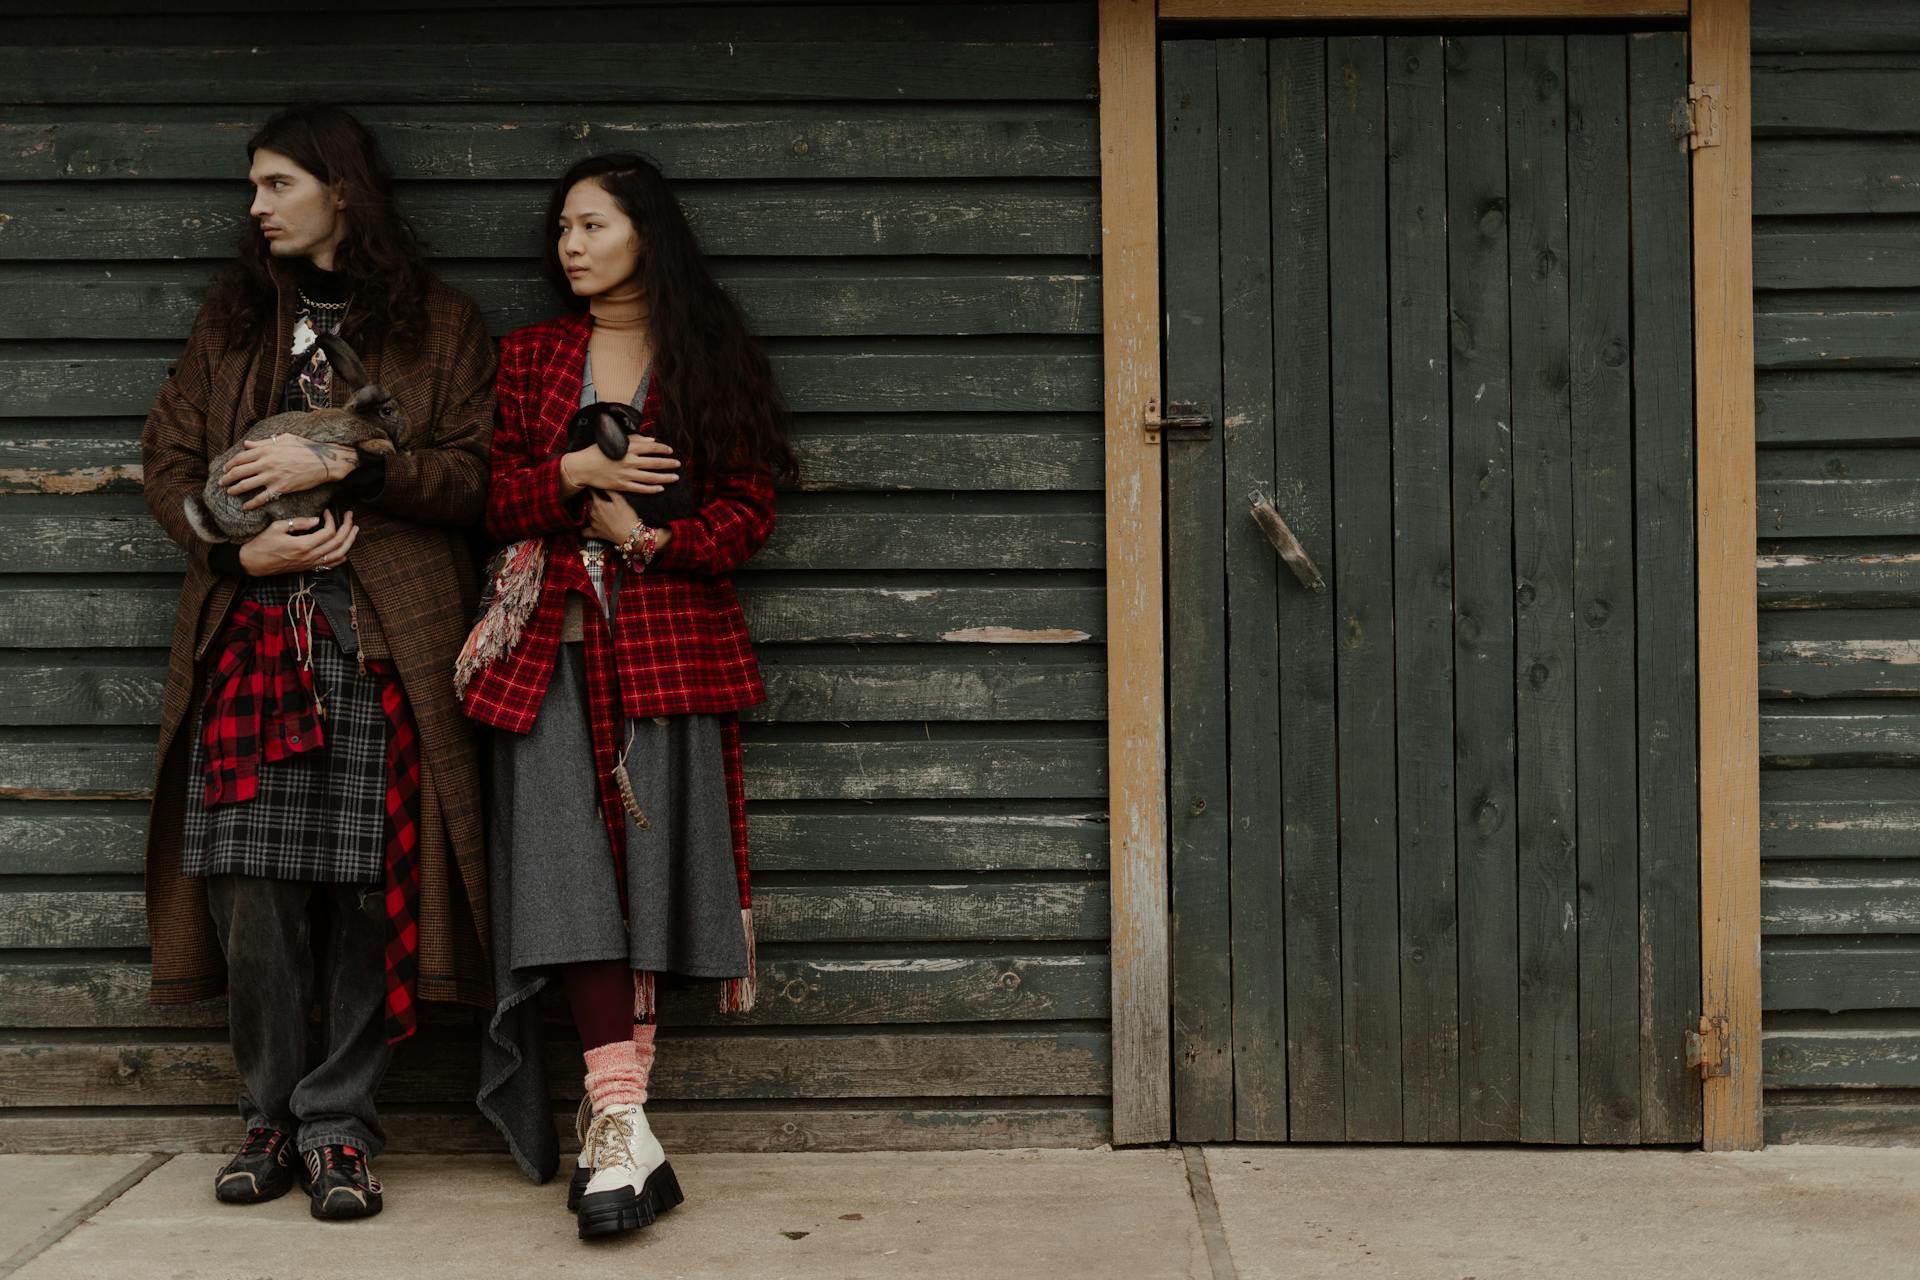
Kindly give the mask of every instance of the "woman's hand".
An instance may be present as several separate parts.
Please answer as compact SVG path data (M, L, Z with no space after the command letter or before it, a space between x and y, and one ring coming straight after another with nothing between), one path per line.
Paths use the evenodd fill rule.
M584 531L585 536L619 544L625 541L639 520L632 506L624 497L617 494L605 495L596 491L589 494L589 519Z
M251 576L264 576L338 566L345 561L359 531L350 512L344 513L337 526L330 511L323 518L309 517L274 521L263 531L241 545L238 553L242 568Z
M609 493L660 493L667 485L678 481L679 461L672 457L671 447L651 437L636 435L629 437L625 457L610 460L595 444L562 456L560 467L560 485L563 499L569 499L583 489L596 489Z
M258 490L241 509L254 510L286 494L305 491L345 478L358 464L358 454L350 446L320 443L284 433L262 440L247 441L219 477L221 485L231 492Z

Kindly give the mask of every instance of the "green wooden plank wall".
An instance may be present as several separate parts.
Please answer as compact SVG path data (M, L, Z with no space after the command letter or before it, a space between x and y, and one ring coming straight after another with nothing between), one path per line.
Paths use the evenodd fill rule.
M784 498L780 531L741 584L772 692L749 726L747 759L763 929L762 1008L742 1023L684 1004L669 1009L656 1091L669 1144L717 1149L931 1147L1104 1141L1109 1091L1095 19L1093 2L976 4L654 4L599 9L425 0L334 4L323 50L306 14L207 0L158 16L129 0L14 6L0 25L0 984L0 1150L74 1146L217 1147L230 1138L233 1078L216 1008L154 1010L145 1004L139 838L178 556L142 508L136 443L140 422L208 277L246 219L243 140L276 103L308 97L346 101L378 128L445 276L478 297L496 334L551 310L530 264L544 183L572 159L599 149L640 148L676 179L709 252L769 344L798 416L806 480ZM472 1031L454 1017L400 1057L386 1093L398 1142L490 1147L494 1139L471 1113Z
M1763 983L1767 1140L1910 1142L1920 1138L1920 593L1920 169L1920 9L1899 0L1755 0L1753 15L1761 686Z

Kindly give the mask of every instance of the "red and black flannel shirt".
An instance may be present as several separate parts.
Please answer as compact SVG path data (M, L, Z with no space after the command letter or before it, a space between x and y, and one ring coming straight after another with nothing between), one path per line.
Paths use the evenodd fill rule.
M569 590L585 596L585 646L590 722L604 819L616 862L625 857L625 818L612 771L623 723L630 718L696 713L726 714L765 700L744 617L728 575L764 544L774 524L774 487L765 469L725 468L703 477L684 462L679 483L700 485L700 500L694 515L669 523L670 538L645 571L630 570L617 555L605 559L606 572L619 572L618 605L610 627L603 622L588 575L577 554L587 516L585 495L560 499L559 461L568 422L578 409L591 316L582 313L519 329L503 339L496 383L498 420L493 438L486 524L489 537L503 543L544 536L547 553L541 598L518 644L472 678L464 695L464 710L475 721L518 734L530 732L553 675ZM744 833L745 811L737 724L728 723L725 760L742 908L751 905ZM642 407L643 427L656 422L660 402L656 382Z

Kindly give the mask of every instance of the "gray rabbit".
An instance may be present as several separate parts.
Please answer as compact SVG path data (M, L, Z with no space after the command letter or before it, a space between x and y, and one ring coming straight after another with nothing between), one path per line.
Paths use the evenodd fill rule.
M245 443L287 433L315 443L355 446L368 453L391 456L410 443L405 417L391 393L377 385L370 385L362 362L348 344L331 334L318 338L332 369L331 399L338 407L280 413L261 420L248 430L241 442L212 459L202 495L185 499L185 514L196 535L208 542L244 542L263 531L272 521L319 515L328 507L336 486L332 483L278 497L251 512L241 508L258 490L229 493L218 479Z

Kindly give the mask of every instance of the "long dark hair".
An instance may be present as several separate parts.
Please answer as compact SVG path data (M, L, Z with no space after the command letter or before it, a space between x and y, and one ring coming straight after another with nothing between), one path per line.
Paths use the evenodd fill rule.
M353 305L345 312L341 337L362 351L385 343L404 348L416 347L425 329L426 296L432 276L418 235L395 203L393 174L376 139L357 118L341 107L324 104L302 104L277 112L247 143L249 162L262 149L283 153L325 185L340 184L346 203L347 231L335 256L335 269L344 277ZM251 343L276 313L277 299L268 244L250 218L241 238L236 261L215 281L208 301L228 325L230 345Z
M750 333L734 301L713 278L685 215L656 165L635 153L610 153L584 159L570 168L553 188L542 230L542 269L564 304L577 311L589 303L573 293L557 254L557 228L568 193L579 182L589 179L607 191L634 225L642 243L636 273L647 302L654 371L664 410L660 437L693 465L705 468L744 463L761 466L782 479L797 475L797 463L787 436L788 411L765 352Z

